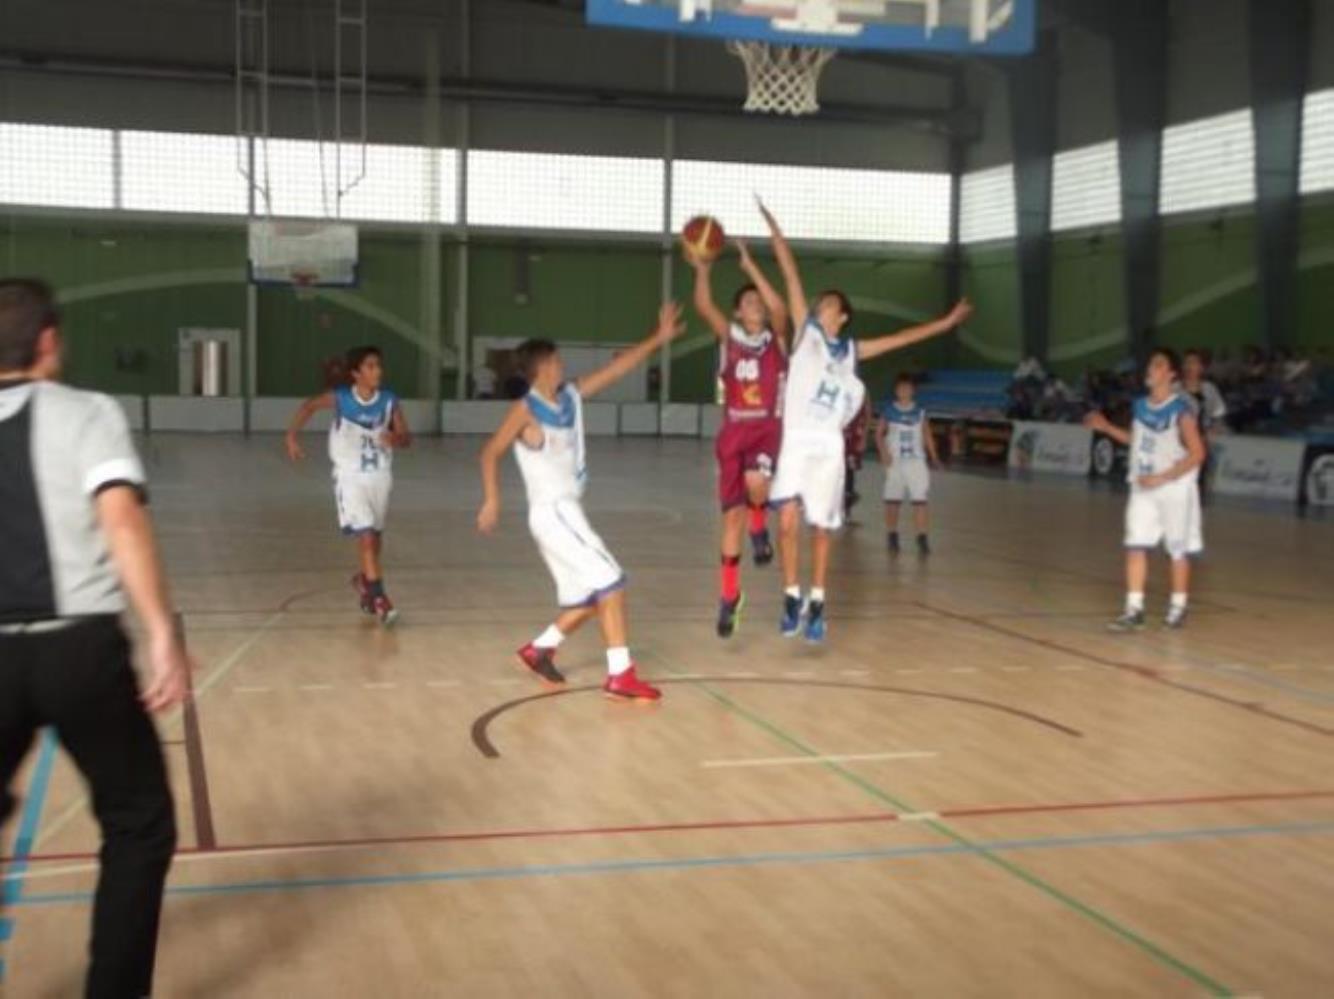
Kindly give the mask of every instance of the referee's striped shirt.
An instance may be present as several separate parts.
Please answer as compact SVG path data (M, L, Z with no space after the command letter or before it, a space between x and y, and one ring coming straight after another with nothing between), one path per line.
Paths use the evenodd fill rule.
M146 478L123 411L111 397L44 381L0 381L0 626L118 613L125 609L124 597L96 516L94 499L102 490L122 484L143 491Z

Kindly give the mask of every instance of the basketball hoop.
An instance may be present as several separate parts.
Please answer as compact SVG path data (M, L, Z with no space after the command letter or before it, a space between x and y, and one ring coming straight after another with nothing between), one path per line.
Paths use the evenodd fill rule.
M745 111L783 114L798 116L813 114L819 111L818 86L821 72L835 54L835 49L789 45L779 45L767 42L732 40L727 43L728 50L743 62L748 80L748 94L744 107Z
M314 298L317 293L316 282L318 278L318 274L312 271L292 271L291 280L297 301L308 301Z

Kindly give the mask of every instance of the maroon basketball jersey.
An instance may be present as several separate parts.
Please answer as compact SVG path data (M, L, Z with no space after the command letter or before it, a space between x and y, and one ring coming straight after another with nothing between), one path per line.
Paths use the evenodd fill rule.
M723 388L724 421L780 418L787 365L787 359L773 333L767 329L753 337L736 324L732 324L724 341L721 356L720 380Z

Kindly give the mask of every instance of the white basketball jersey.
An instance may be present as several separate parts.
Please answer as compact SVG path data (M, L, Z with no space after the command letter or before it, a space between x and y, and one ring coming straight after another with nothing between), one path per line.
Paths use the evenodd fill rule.
M1128 479L1134 485L1140 476L1161 474L1180 462L1188 453L1180 431L1180 422L1183 416L1196 416L1196 405L1187 393L1179 392L1160 404L1155 405L1146 397L1137 398L1133 405L1133 424L1131 454L1128 463ZM1183 479L1191 480L1197 477L1199 470L1193 470Z
M856 375L856 345L846 334L831 342L814 318L808 318L792 349L784 399L783 418L785 432L808 436L841 437L844 426L855 417L865 396L865 389Z
M515 443L514 452L525 486L529 505L533 506L580 498L584 491L586 476L582 399L574 385L568 383L560 388L554 401L548 400L531 390L523 400L542 429L543 441L537 448L526 444L521 436Z
M383 444L382 437L389 430L398 400L394 393L382 388L366 401L361 400L351 386L343 386L334 390L334 412L328 440L330 458L337 471L370 474L392 472L393 450Z
M888 443L893 462L925 461L927 457L924 439L927 417L923 407L915 403L904 409L895 401L890 400L881 410L888 427Z

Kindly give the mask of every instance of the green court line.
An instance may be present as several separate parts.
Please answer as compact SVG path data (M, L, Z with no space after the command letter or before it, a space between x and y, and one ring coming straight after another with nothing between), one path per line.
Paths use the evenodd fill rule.
M1079 915L1137 947L1158 962L1186 976L1213 996L1224 997L1235 996L1235 992L1118 921L1055 887L1027 869L975 843L939 820L931 819L921 823L1062 904ZM690 684L735 714L761 729L786 746L808 756L821 756L820 752L701 681L691 680ZM824 761L821 765L877 800L903 813L918 814L919 810L835 762Z

